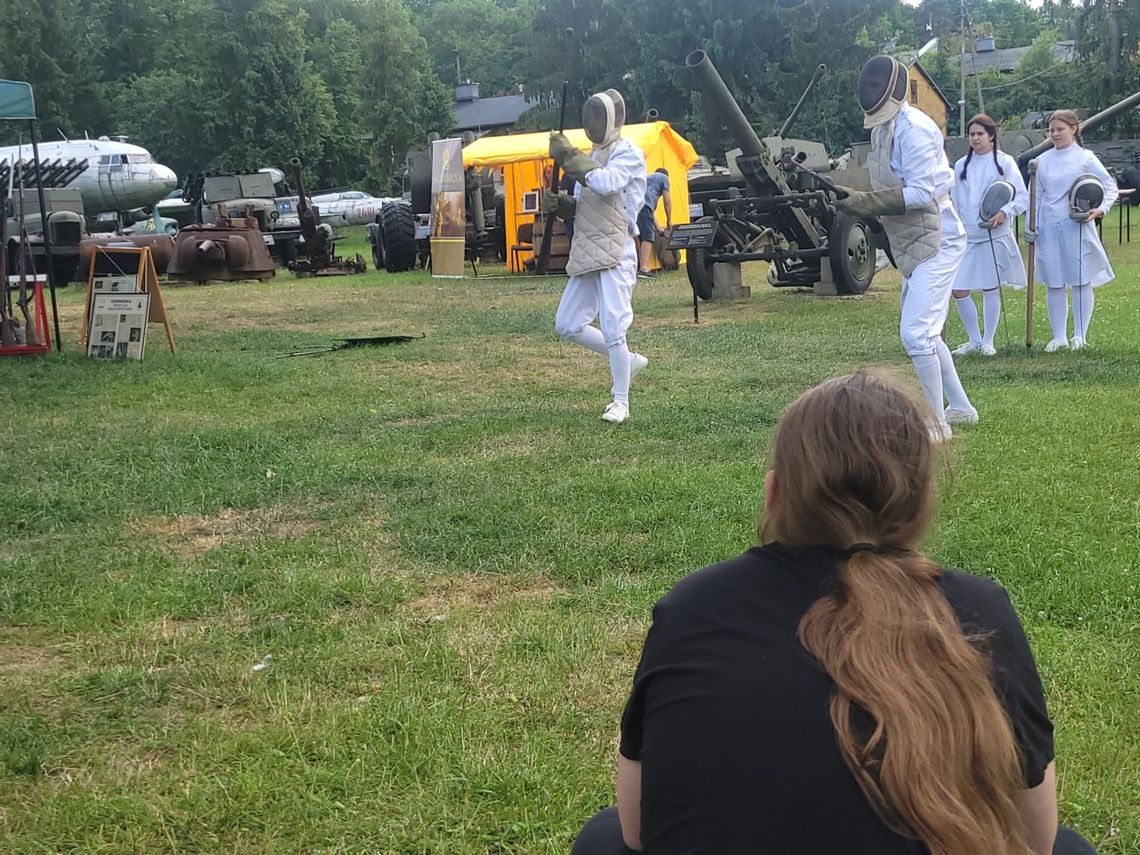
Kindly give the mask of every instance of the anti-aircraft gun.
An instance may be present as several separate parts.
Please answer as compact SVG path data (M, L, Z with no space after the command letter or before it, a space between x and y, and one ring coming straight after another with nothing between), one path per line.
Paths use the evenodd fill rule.
M694 292L703 299L712 299L714 285L738 283L739 263L761 259L770 263L769 281L773 286L813 287L818 295L859 294L866 290L875 274L877 241L875 224L835 211L830 202L848 190L870 189L866 169L837 169L821 143L784 138L810 89L826 69L822 66L777 135L762 139L758 137L705 52L697 49L686 57L686 66L695 74L711 112L721 120L740 149L734 160L739 179L721 182L722 186L708 191L695 180L690 187L691 197L703 206L703 215L694 223L675 227L669 247L688 250L687 271Z

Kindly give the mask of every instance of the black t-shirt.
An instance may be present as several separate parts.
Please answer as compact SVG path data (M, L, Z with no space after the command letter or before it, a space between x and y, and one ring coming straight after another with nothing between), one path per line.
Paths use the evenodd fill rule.
M771 543L682 579L657 605L622 723L621 754L642 764L641 841L647 855L707 853L762 853L766 855L917 855L928 852L924 845L897 835L879 820L840 754L827 706L834 683L795 638L801 617L832 581L840 555L830 548L793 548ZM944 570L940 585L966 633L986 634L996 690L1010 718L1023 757L1026 788L1039 784L1053 755L1052 725L1047 715L1041 682L1024 631L1003 587L984 578Z

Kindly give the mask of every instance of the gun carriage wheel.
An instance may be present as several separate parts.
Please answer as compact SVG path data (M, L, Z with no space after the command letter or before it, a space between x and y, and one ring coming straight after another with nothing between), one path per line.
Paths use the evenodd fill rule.
M853 218L841 212L836 212L828 232L828 245L833 277L838 293L848 295L857 295L865 292L873 279L876 268L876 245L870 225L866 220Z

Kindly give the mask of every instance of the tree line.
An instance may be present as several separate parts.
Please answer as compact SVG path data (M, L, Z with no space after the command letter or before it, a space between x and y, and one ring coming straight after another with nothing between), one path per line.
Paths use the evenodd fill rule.
M0 78L29 80L35 88L43 137L126 134L179 172L254 169L302 158L311 187L352 185L393 193L407 149L422 147L429 131L448 133L454 85L460 78L479 82L482 96L524 90L541 104L523 119L526 127L547 129L557 123L557 94L569 80L568 115L575 117L588 93L613 85L626 95L632 121L653 108L710 155L729 147L718 118L707 111L682 62L698 46L708 52L759 133L778 128L821 61L830 67L797 121L793 135L821 140L833 153L865 135L853 93L860 65L887 43L914 52L937 36L938 44L920 59L953 104L950 127L957 128L958 54L961 36L995 35L1001 48L1034 45L1016 72L983 74L979 82L989 113L1014 125L1028 112L1065 106L1098 109L1139 88L1140 9L1121 0L1047 0L1036 10L1022 0L968 0L964 32L960 0L923 0L917 7L894 0L291 0L20 0L10 5L0 32ZM1074 40L1078 63L1059 63L1050 46L1062 39ZM971 80L965 109L976 111L975 86ZM14 141L17 127L0 127L3 142ZM1125 119L1115 130L1133 132Z

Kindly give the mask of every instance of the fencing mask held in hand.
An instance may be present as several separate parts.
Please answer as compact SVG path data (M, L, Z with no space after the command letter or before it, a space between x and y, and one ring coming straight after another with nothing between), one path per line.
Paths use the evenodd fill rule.
M996 180L987 188L980 202L978 215L980 227L989 228L990 221L1006 206L1013 201L1016 195L1016 188L1011 182L1003 180Z
M885 123L893 118L898 112L906 96L908 81L906 68L891 56L879 55L872 58L865 63L860 74L857 88L860 105L865 114L864 128L872 128Z
M583 105L583 128L591 142L598 146L608 145L619 137L621 128L624 124L626 111L624 99L616 89L608 89L591 96Z
M1088 173L1081 175L1075 180L1069 193L1070 213L1070 219L1080 222L1084 222L1088 220L1091 211L1100 207L1103 202L1105 193L1103 184L1097 177Z

